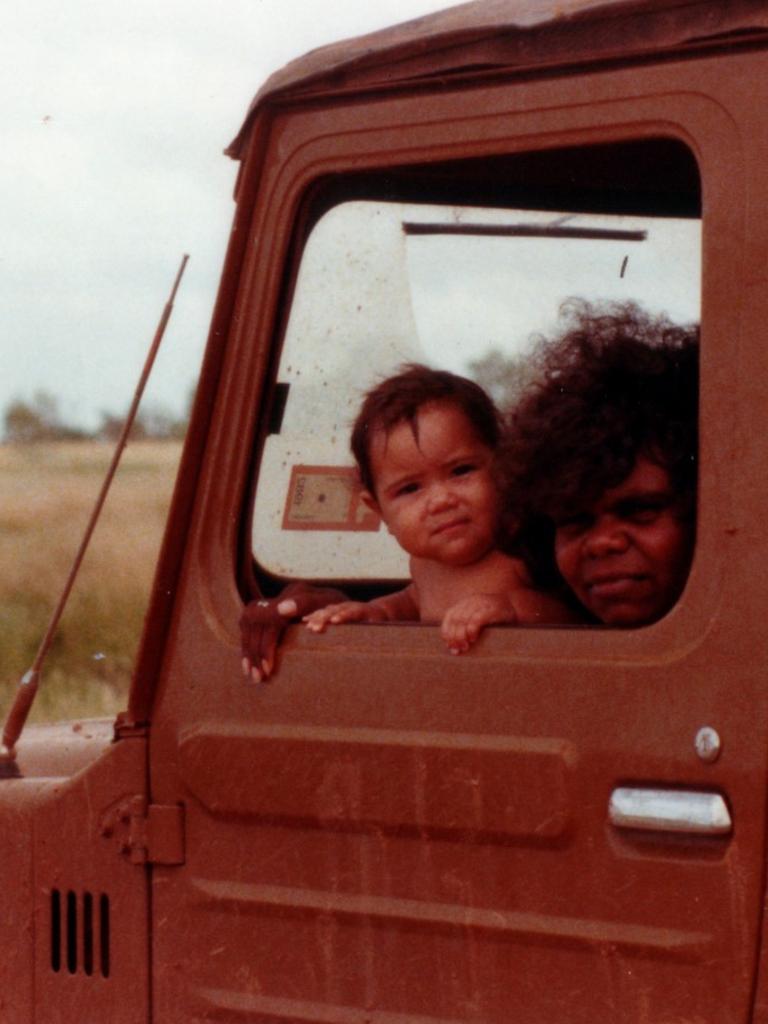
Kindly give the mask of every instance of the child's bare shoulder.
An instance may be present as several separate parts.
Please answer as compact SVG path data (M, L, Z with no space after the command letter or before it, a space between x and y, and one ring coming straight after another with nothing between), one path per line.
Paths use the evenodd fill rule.
M440 622L447 610L459 601L476 594L485 593L508 593L528 585L529 579L523 563L498 551L493 551L485 558L469 565L449 565L432 560L411 558L411 570L414 592L421 622Z

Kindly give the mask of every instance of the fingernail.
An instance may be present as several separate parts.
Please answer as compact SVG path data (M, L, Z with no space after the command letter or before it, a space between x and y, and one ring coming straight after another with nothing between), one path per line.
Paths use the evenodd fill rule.
M261 676L259 670L255 666L251 668L251 676L252 680L256 683L261 683Z
M250 663L249 659L244 657L241 661L241 669L244 676L247 677L250 675Z

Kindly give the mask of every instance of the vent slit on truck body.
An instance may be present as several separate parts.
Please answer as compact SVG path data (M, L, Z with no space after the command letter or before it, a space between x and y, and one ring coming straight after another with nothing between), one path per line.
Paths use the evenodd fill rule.
M83 968L87 976L93 975L93 899L91 892L85 892L83 896L82 932L83 944Z
M109 897L105 894L100 894L97 901L92 892L86 891L79 895L71 889L64 894L57 888L51 891L50 908L50 961L53 972L59 973L64 966L69 974L76 974L80 970L89 977L98 972L105 979L110 976L110 908Z
M77 971L78 962L77 951L77 936L78 932L77 921L77 901L76 894L72 891L68 891L66 899L66 957L67 969L71 975Z
M104 978L108 978L110 974L110 914L109 897L103 893L100 897L99 911L100 913L100 955L101 973Z
M59 972L61 968L61 897L58 890L53 890L51 894L51 967L54 972Z

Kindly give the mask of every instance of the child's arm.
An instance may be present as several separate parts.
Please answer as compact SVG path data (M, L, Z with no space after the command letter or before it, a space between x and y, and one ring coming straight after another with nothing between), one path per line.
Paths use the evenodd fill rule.
M465 652L476 641L484 627L493 624L577 624L585 621L574 610L552 594L527 587L520 587L504 593L472 595L459 601L447 611L441 625L441 633L451 653L458 654Z
M303 620L312 632L323 632L328 624L339 624L347 622L356 622L411 621L419 619L419 612L414 585L410 584L404 590L366 602L346 602L328 605L305 616Z
M443 618L441 626L441 633L451 654L465 653L476 640L484 627L491 624L518 623L518 616L510 593L499 594L474 594L459 601L448 610Z

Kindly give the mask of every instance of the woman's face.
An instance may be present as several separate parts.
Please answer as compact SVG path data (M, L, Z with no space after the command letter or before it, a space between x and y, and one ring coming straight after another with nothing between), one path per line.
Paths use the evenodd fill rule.
M570 516L564 516L556 522L555 557L560 573L583 605L606 625L639 626L655 621L668 612L677 600L687 580L693 545L693 520L684 511L680 496L673 490L668 471L645 457L638 457L633 469L621 484L605 491L589 509Z

